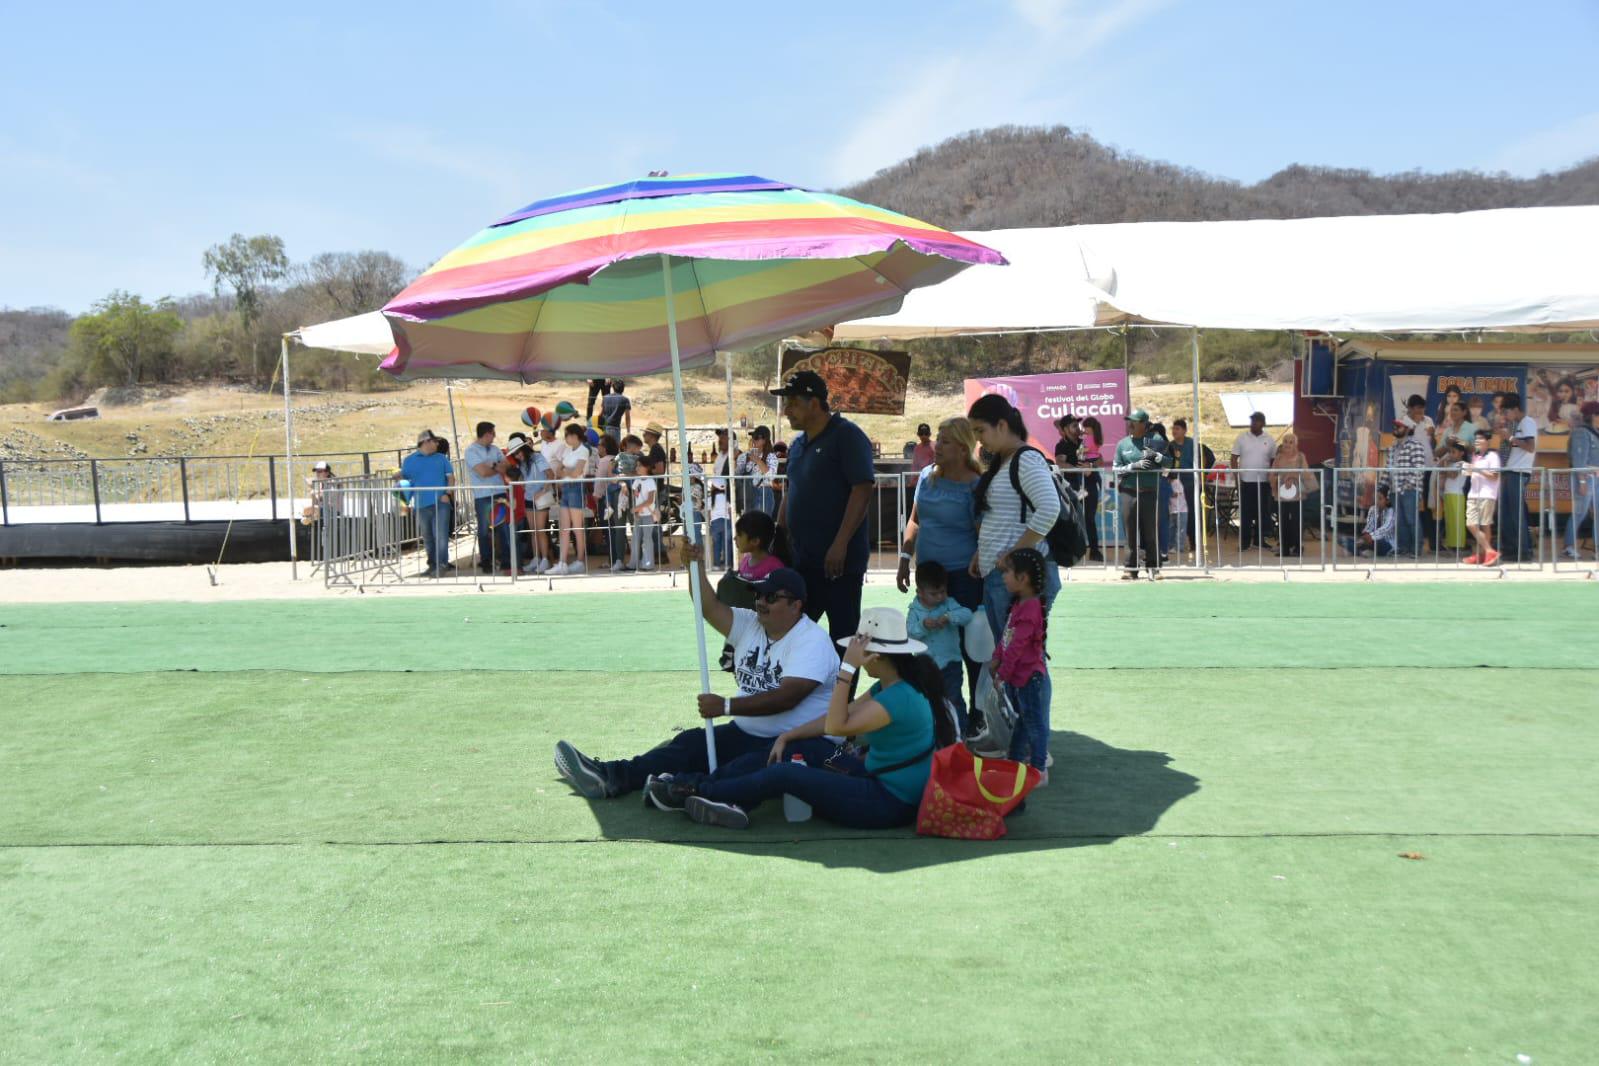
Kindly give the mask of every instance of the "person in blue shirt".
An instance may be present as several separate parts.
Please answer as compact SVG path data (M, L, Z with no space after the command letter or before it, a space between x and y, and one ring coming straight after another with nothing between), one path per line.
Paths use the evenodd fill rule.
M796 569L804 578L810 595L805 608L813 621L827 615L829 631L834 640L854 635L861 616L861 593L871 550L865 520L876 479L871 443L858 426L829 409L827 381L813 371L797 371L771 393L784 399L784 416L799 434L789 447L786 464L786 488L777 513L777 526L786 530Z
M401 476L411 487L410 501L416 510L426 556L426 573L432 577L440 577L455 568L448 558L450 533L453 528L453 499L449 489L454 483L453 469L447 457L439 453L439 439L429 430L423 430L417 440L417 449L402 462Z

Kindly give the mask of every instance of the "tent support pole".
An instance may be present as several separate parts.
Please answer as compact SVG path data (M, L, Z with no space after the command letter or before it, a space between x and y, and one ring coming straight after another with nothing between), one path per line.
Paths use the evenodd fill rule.
M291 580L297 580L297 544L295 514L295 483L293 471L293 439L289 352L289 334L284 334L281 339L281 363L284 405L286 465L287 481L289 497L288 501L287 522L291 563Z
M681 506L687 543L703 548L694 511L689 472L692 456L688 451L687 424L679 349L671 257L663 253L660 257L662 268L672 374L681 453L679 463L682 486ZM702 694L711 692L701 589L701 563L690 558L688 576L695 615L695 630ZM713 772L718 768L713 720L707 717L704 722L709 770Z
M1202 568L1208 575L1210 568L1208 546L1205 533L1206 527L1204 480L1205 476L1201 460L1203 453L1201 430L1200 371L1200 334L1197 327L1191 330L1192 357L1193 405L1193 428L1195 477L1194 481L1196 501L1188 501L1191 509L1197 508L1198 520L1195 524L1196 548L1202 561Z

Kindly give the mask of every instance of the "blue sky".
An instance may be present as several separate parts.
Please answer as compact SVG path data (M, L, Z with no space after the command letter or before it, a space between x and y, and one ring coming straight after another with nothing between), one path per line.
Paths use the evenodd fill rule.
M1063 123L1132 152L1252 182L1294 161L1392 171L1476 168L1535 175L1599 153L1599 0L1527 0L1519 5L1428 0L1316 3L1255 0L938 0L792 4L566 2L286 3L11 6L0 73L0 306L54 305L78 312L116 287L153 297L205 290L201 252L234 232L280 234L297 261L321 252L382 248L421 268L490 220L538 196L648 172L741 169L816 187L848 183L957 132L991 125Z

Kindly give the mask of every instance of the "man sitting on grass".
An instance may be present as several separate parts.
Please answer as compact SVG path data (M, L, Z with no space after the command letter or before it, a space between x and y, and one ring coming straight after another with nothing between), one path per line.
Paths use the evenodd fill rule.
M806 740L786 740L789 731L825 718L840 660L826 631L805 615L806 583L796 571L780 568L752 585L756 596L755 609L732 608L718 601L705 573L703 545L689 545L685 551L698 563L703 619L732 643L738 694L732 698L704 692L697 697L701 718L731 717L713 730L719 768L743 757L800 753L817 766L837 745L817 735ZM687 772L705 773L709 769L703 729L689 729L648 752L630 759L602 762L586 756L565 740L557 742L554 759L558 774L589 799L614 798L643 788L651 776Z

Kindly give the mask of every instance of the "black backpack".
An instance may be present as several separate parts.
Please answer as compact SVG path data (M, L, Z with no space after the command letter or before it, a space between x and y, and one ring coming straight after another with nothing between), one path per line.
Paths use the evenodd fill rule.
M1044 538L1058 566L1069 568L1077 564L1087 553L1089 546L1084 509L1078 492L1066 483L1058 469L1047 463L1060 505L1057 521ZM1037 510L1022 489L1019 472L1020 459L1023 453L1032 452L1044 458L1042 451L1025 445L1011 456L1009 475L1011 484L1021 501L1020 521L1025 524L1030 510Z

